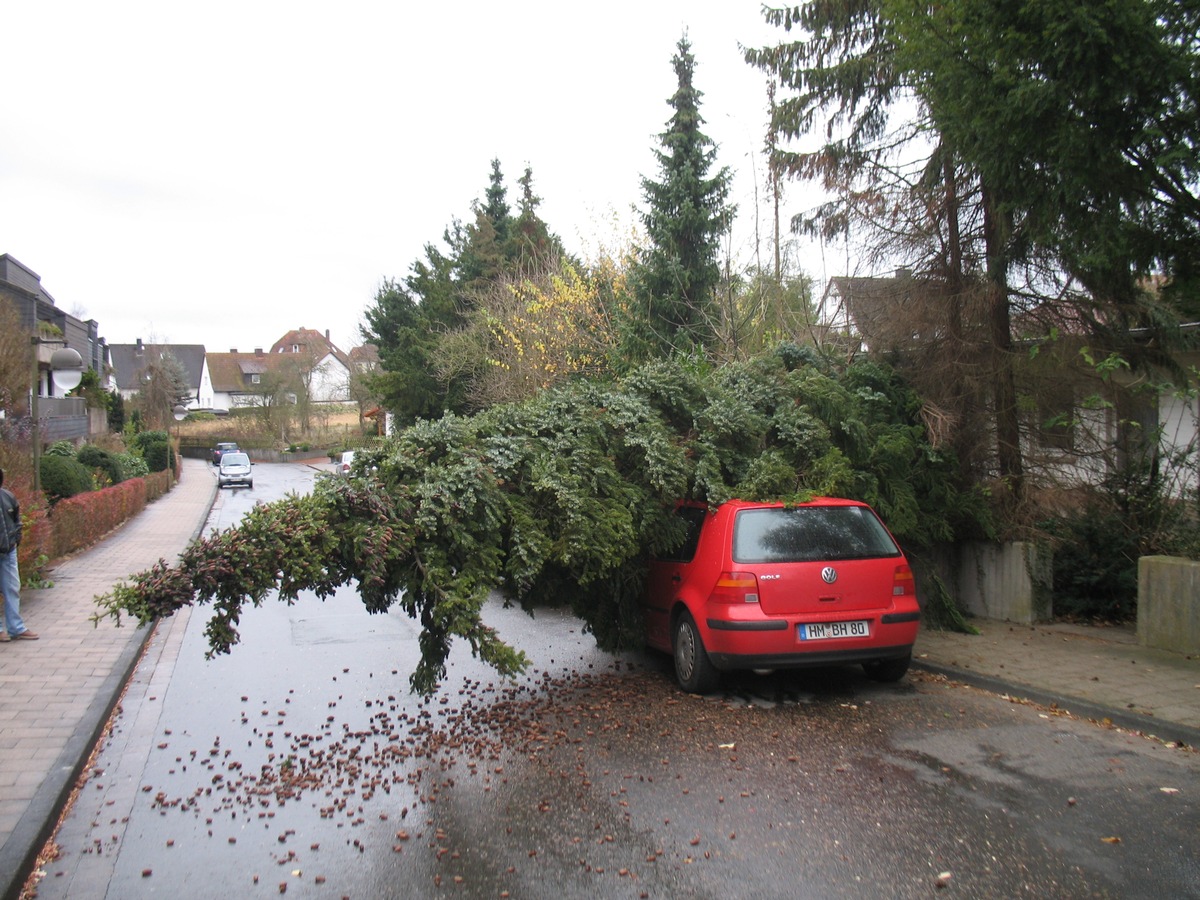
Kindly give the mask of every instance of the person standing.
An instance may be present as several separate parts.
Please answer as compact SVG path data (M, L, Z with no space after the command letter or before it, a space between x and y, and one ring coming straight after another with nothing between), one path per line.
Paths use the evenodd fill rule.
M0 643L12 640L37 640L39 635L28 630L20 615L20 579L18 563L18 549L22 534L22 527L19 504L15 496L3 487L4 473L0 468L0 589L4 596L4 631L0 633Z

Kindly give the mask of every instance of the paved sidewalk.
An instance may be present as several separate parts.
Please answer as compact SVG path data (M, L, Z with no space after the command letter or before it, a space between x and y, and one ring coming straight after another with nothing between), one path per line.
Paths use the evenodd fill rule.
M93 625L94 598L133 574L149 568L162 557L172 562L203 527L216 494L216 481L208 462L185 459L180 483L103 542L53 567L51 588L22 591L22 618L41 640L0 645L0 882L3 898L17 897L71 790L140 655L153 627L123 621L121 628L108 621Z
M980 635L921 629L914 652L914 664L989 690L1061 708L1080 716L1103 721L1200 748L1200 653L1189 656L1140 646L1133 628L1051 624L1026 625L990 620L971 620Z
M181 484L101 544L54 567L52 588L22 593L22 616L42 640L0 644L0 898L15 898L54 827L72 787L135 666L153 627L93 625L94 597L162 558L172 561L203 528L216 495L215 478L207 461L185 460ZM1027 626L977 619L980 636L922 629L915 650L914 665L995 692L1058 707L1079 714L1200 748L1200 658L1142 648L1131 630L1060 625Z

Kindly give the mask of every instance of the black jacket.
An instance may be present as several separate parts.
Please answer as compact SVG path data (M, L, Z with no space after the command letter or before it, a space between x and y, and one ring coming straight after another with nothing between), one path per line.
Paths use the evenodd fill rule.
M0 488L0 553L8 554L19 545L22 535L22 527L19 503L14 495L6 489Z

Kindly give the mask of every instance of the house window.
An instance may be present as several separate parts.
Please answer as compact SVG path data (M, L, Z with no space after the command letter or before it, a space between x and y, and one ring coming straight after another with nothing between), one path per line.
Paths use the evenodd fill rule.
M251 375L251 384L259 384L261 380L261 376L257 373Z
M1048 392L1038 398L1037 406L1038 424L1038 441L1041 447L1068 452L1075 450L1076 413L1073 392L1069 386L1061 386L1056 389L1051 387Z

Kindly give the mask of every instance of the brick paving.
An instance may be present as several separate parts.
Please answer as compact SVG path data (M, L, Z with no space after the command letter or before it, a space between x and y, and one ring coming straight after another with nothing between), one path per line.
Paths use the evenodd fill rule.
M1109 719L1115 724L1200 747L1200 651L1190 656L1140 646L1133 628L1048 624L1025 625L989 620L971 620L981 633L976 635L921 629L915 649L914 663L960 679L1043 703L1053 703L1089 718Z
M155 627L168 627L172 636L181 634L186 613L158 626L92 624L95 597L162 558L172 561L203 528L216 495L215 479L207 461L184 460L183 478L175 488L102 543L55 566L52 588L22 591L22 614L29 627L41 635L40 641L0 643L0 881L2 898L17 897L73 786ZM984 688L1046 704L1200 747L1200 659L1141 647L1131 631L1052 624L1031 626L976 620L979 636L922 629L915 650L915 665ZM138 676L154 678L152 670Z
M216 482L208 462L184 459L182 477L176 487L98 545L57 564L51 574L52 588L22 590L21 612L27 626L41 636L37 642L14 641L0 645L0 872L7 887L2 896L16 896L42 845L50 835L75 780L116 702L154 626L136 627L132 621L117 627L109 620L93 624L94 598L129 576L149 568L162 557L172 561L202 529L215 496Z

